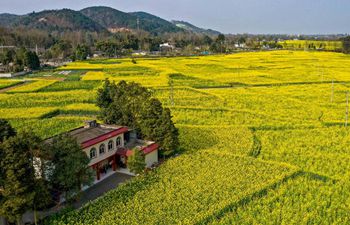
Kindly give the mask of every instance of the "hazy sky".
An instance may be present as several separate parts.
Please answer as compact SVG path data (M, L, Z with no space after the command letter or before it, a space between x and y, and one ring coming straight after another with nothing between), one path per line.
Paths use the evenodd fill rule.
M25 14L34 11L39 11L45 9L51 9L70 8L78 10L85 7L98 5L109 6L126 12L137 11L145 11L169 20L174 19L187 21L201 27L215 29L227 33L266 33L313 34L350 33L350 0L0 0L0 13L5 12L19 14Z

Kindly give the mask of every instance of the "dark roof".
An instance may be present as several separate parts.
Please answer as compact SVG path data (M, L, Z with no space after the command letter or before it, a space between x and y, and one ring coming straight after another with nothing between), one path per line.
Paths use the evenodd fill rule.
M89 128L82 127L68 132L68 134L75 138L79 144L81 144L85 142L103 135L111 132L120 128L122 127L109 128L111 127L103 127L99 126L97 127L87 127Z
M127 132L127 128L122 126L106 125L102 125L98 124L97 126L93 127L91 127L83 126L67 132L65 133L71 136L77 140L78 144L82 145L82 144L95 139L106 135L116 131L120 130L124 132L126 130ZM44 141L47 143L51 143L54 137L52 137ZM120 129L123 128L122 130Z

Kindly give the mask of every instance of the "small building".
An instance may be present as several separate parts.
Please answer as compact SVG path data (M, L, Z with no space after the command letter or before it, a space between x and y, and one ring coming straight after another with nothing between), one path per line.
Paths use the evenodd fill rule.
M124 27L111 27L107 29L109 30L108 31L113 34L121 32L119 33L130 33L133 31L128 28Z
M159 46L161 50L171 50L175 49L175 46L168 43L162 43L164 44L160 44Z
M127 127L123 126L105 125L97 123L95 119L87 122L85 126L69 131L68 134L77 140L77 141L81 146L83 150L90 159L89 165L96 173L96 181L100 180L105 175L111 171L115 171L119 169L127 169L127 165L128 157L132 154L132 150L136 148L144 152L146 167L151 167L158 162L158 150L159 146L156 142L141 140L137 139L135 132ZM50 141L50 139L45 141Z

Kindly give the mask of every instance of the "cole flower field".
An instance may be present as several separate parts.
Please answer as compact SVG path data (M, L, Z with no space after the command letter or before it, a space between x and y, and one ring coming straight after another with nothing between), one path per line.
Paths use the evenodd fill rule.
M71 63L51 73L51 79L47 81L47 74L35 74L25 78L35 80L24 85L12 88L0 93L1 117L9 119L16 129L25 129L29 127L42 137L46 138L82 125L83 121L95 117L98 111L95 102L96 92L105 78L117 82L122 80L138 82L152 90L154 96L171 109L174 121L179 129L182 154L169 160L155 171L132 180L77 210L54 216L46 221L47 224L350 224L349 200L350 173L350 129L345 126L346 96L350 88L350 56L339 53L295 51L271 51L200 57L154 58L136 59L136 64L130 59L117 59L95 60ZM0 79L0 89L17 81ZM72 71L63 77L60 71Z

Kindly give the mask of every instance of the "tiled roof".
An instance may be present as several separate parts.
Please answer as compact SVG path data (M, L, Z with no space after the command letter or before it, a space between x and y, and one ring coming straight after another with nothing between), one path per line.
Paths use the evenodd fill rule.
M67 134L71 136L77 140L78 144L82 145L84 147L88 147L86 146L90 144L88 142L95 140L99 142L103 141L105 137L113 135L117 135L121 133L124 133L128 131L128 127L118 126L113 126L99 125L95 127L80 127L73 130L67 132ZM51 142L53 138L50 138L45 141L46 143L50 143Z

